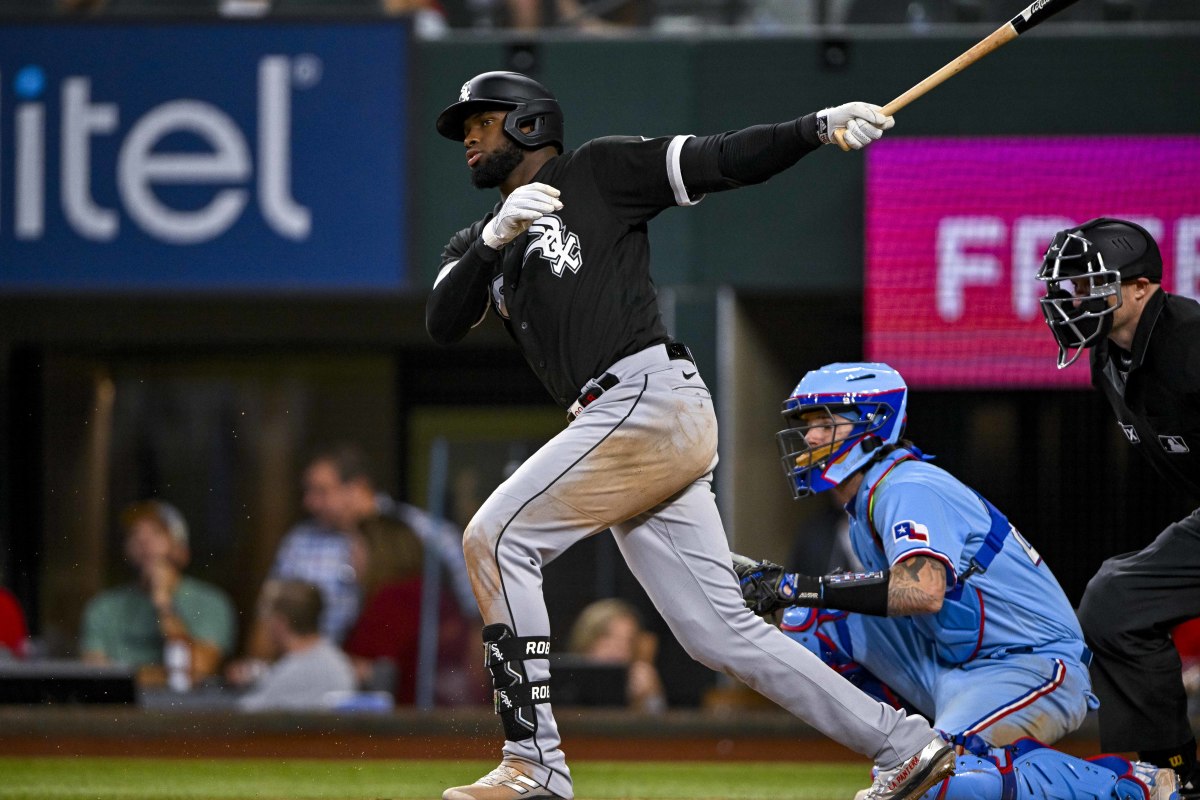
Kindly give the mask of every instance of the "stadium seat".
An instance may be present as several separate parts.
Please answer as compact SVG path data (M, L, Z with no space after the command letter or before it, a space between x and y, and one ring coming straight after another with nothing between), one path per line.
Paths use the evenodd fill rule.
M1139 18L1148 21L1200 21L1200 3L1195 0L1142 0Z
M953 23L975 23L989 21L991 12L989 0L911 0L895 2L879 2L875 0L835 0L829 4L829 22L855 25L862 24L878 24L918 26Z
M1138 7L1143 0L1094 0L1090 2L1079 2L1055 14L1054 19L1056 24L1067 23L1096 23L1125 21L1133 19L1138 15ZM1019 2L1015 5L1007 0L986 0L991 18L999 23L1011 18L1023 7Z
M0 19L17 19L40 18L52 16L57 13L56 3L52 0L0 0Z
M314 16L329 17L352 16L381 16L383 12L382 3L378 0L273 0L271 14L278 16Z
M165 16L186 17L199 17L216 16L218 12L218 0L107 0L97 12L111 16L134 17L161 17Z

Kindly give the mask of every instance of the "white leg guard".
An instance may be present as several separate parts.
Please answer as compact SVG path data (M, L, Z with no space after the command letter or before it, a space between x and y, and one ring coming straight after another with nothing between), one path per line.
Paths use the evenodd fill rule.
M1047 747L1031 739L1022 739L1015 744L997 751L998 756L960 755L954 775L928 791L921 800L1150 800L1150 789L1135 775L1130 761L1116 756L1108 756L1091 761L1077 758Z

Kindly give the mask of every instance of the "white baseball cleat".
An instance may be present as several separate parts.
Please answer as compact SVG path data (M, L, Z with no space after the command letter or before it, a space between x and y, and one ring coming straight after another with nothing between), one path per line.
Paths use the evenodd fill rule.
M1155 765L1144 762L1136 761L1132 763L1134 776L1147 786L1149 800L1179 800L1178 777L1174 770L1170 768L1160 768Z
M470 785L449 788L442 794L443 800L540 800L545 799L562 800L527 774L516 768L515 761L503 762L489 773Z
M953 774L956 764L956 756L952 747L938 735L914 755L895 768L884 770L877 770L872 786L856 794L856 800L915 800L940 781Z

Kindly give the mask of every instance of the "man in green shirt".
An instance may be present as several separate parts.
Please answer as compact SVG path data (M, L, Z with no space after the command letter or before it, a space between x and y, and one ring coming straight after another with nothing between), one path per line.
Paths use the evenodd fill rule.
M83 614L81 649L84 662L99 664L123 664L138 668L138 681L145 687L165 684L164 649L169 640L175 646L184 668L176 688L193 685L216 673L235 643L236 621L232 602L222 589L182 573L189 559L187 525L179 511L163 501L149 500L133 504L121 514L126 559L138 574L138 580L100 593L89 602Z

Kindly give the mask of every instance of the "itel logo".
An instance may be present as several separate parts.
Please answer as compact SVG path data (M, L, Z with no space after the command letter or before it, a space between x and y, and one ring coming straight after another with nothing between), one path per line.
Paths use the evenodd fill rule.
M18 69L13 79L18 102L11 108L14 156L12 236L21 241L42 240L46 229L46 185L57 177L62 215L70 229L84 239L105 243L119 237L123 211L146 234L162 242L179 245L203 243L221 236L238 221L253 197L267 226L283 239L307 240L312 230L311 210L291 196L291 89L312 87L320 80L321 63L316 57L271 55L259 60L257 74L257 114L253 144L229 113L210 102L189 98L168 99L136 118L124 120L120 103L93 98L92 78L80 75L66 76L56 90L49 86L43 69L33 64ZM158 188L185 185L213 188L200 207L177 208L162 200ZM92 144L103 136L118 138L115 174L100 174L92 161ZM102 206L93 195L93 182L114 181L122 209ZM171 151L170 146L181 134L202 145L187 152ZM46 131L47 105L58 103L59 130ZM47 176L46 153L60 152L58 176Z

